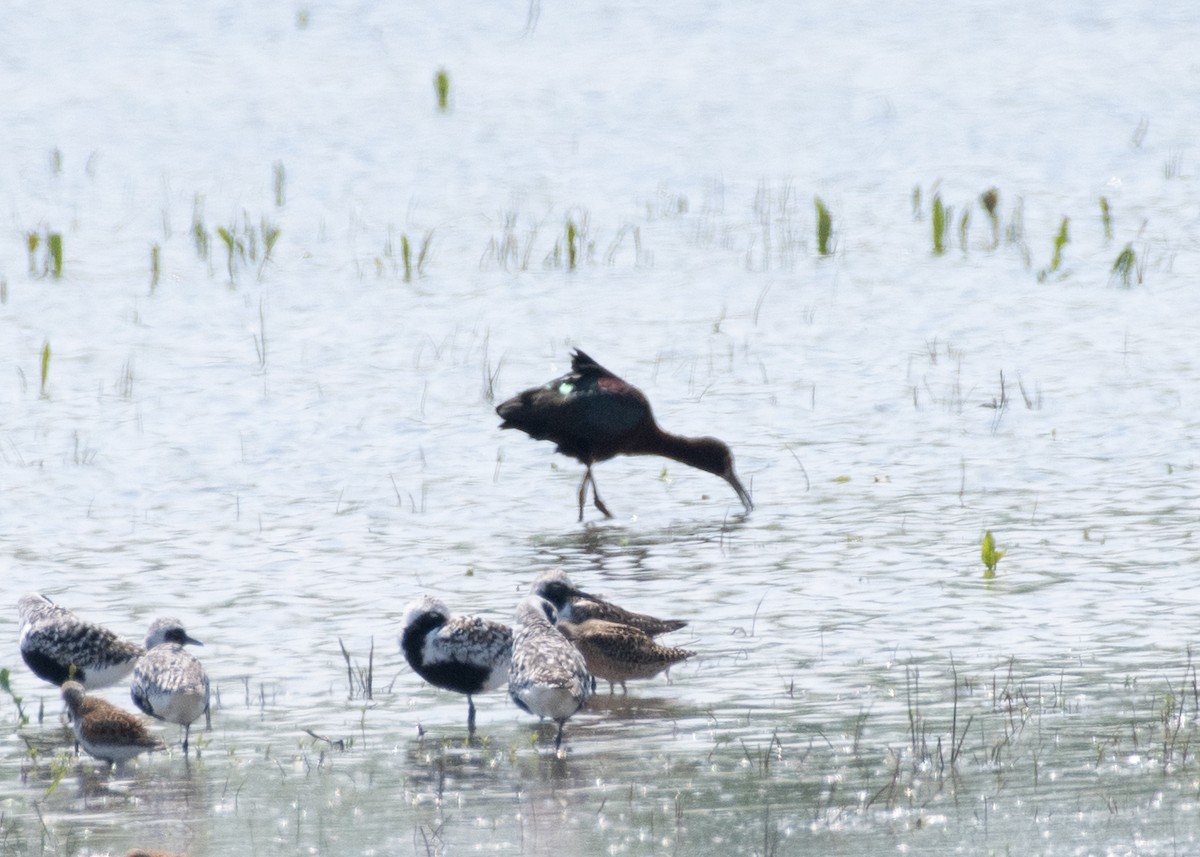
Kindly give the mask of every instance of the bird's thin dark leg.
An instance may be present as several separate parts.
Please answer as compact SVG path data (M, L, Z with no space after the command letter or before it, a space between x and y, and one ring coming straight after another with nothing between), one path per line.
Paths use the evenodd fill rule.
M608 518L614 517L609 511L599 496L597 486L590 465L587 470L586 478L591 482L593 498L595 506Z
M469 735L473 735L475 731L475 721L476 711L471 697L468 693L467 697L468 701L468 731Z
M558 722L558 730L556 738L555 749L557 754L560 747L563 733L563 729L565 724L565 720Z
M583 522L583 513L586 497L587 486L591 476L590 465L586 471L580 485L578 498L579 506L579 521Z
M185 733L182 746L183 751L186 757L188 752L188 748L190 732L190 724L186 724L184 728L185 728Z

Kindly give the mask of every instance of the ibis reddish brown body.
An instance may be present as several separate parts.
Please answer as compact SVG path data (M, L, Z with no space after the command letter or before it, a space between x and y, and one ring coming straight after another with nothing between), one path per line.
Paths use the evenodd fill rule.
M557 444L557 451L584 463L586 470L579 489L579 516L582 521L588 485L592 486L594 505L607 517L613 517L597 493L592 466L618 455L660 455L722 477L733 487L747 511L752 509L751 497L735 474L732 453L725 443L713 437L688 438L666 432L655 421L650 404L641 391L603 367L577 348L572 354L572 371L543 385L524 391L496 407L503 421L500 428L516 428L539 440L548 440Z

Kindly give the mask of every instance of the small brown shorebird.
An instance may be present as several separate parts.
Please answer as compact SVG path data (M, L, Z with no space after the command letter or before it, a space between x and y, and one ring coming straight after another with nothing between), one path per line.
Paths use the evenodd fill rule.
M646 633L636 628L614 622L597 619L590 619L578 624L559 620L558 629L583 655L589 671L593 676L607 680L610 685L610 696L614 691L614 684L618 682L627 693L626 681L633 679L647 679L669 670L671 666L697 654L681 648L662 646Z
M466 695L468 702L468 734L474 733L476 712L473 700L475 694L503 686L508 680L513 638L511 630L503 624L468 615L452 617L444 602L429 596L424 596L410 603L405 609L400 643L407 662L419 676L434 686Z
M87 695L84 686L76 681L67 681L62 686L62 695L68 709L77 741L88 753L98 759L116 765L126 762L143 752L165 749L165 745L150 733L142 719L100 698Z
M511 664L508 681L510 697L519 708L541 718L550 718L558 723L555 751L560 749L565 722L585 705L591 693L593 681L587 670L583 656L554 626L557 616L555 608L546 600L536 596L527 596L517 605Z
M146 638L147 654L142 657L135 668L131 688L131 699L140 710L158 719L178 724L184 728L182 750L187 755L191 724L203 714L206 718L206 725L210 727L210 684L208 676L200 661L184 649L184 644L204 645L199 641L189 636L178 619L162 618L152 623Z
M633 627L653 637L683 628L688 622L681 620L664 620L645 614L632 612L599 597L576 588L563 570L555 569L544 573L534 581L530 592L548 600L558 611L559 622L582 623L590 619L600 619Z
M27 593L18 600L20 620L20 651L25 662L39 678L59 686L71 678L89 689L95 689L118 683L133 670L136 662L146 652L142 646L122 639L105 627L82 620L72 612L38 593Z
M748 513L753 508L752 499L735 474L732 453L726 444L713 437L688 438L666 432L657 425L647 398L640 390L598 364L578 348L572 354L572 371L543 385L525 391L499 405L496 410L503 421L500 428L517 428L535 439L555 442L558 452L580 461L586 468L579 490L579 518L581 522L589 483L596 508L607 517L613 517L598 494L592 471L593 465L620 455L659 455L722 477L733 487Z

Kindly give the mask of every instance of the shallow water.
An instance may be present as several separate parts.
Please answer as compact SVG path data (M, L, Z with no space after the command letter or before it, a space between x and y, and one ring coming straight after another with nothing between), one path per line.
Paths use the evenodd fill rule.
M1197 20L1188 4L1094 4L1084 11L972 3L936 13L862 5L624 9L594 6L216 6L187 12L133 2L99 16L91 7L14 8L0 74L6 123L0 179L8 237L0 254L0 443L6 600L35 588L133 638L164 613L185 620L220 696L199 760L166 753L112 776L66 756L56 697L20 664L15 609L0 612L13 686L32 722L0 697L0 853L117 854L136 844L204 854L577 853L1190 853L1199 834L1193 636L1198 410L1197 192L1194 167ZM465 700L422 684L400 658L395 638L405 602L430 591L460 610L506 620L536 574L561 564L582 584L636 609L691 620L671 641L701 653L662 678L597 701L568 725L565 760L501 692L479 698L479 741L465 744ZM579 465L496 423L495 402L564 371L574 345L644 389L667 429L727 439L757 506L748 517L722 481L655 458L608 461L595 474L615 519L575 522ZM46 276L45 240L30 259L26 233L63 234L63 276ZM933 193L953 208L946 255L930 254ZM814 194L833 211L835 254L816 253ZM1143 280L1125 289L1110 269L1126 243L1141 260ZM357 668L373 665L373 699L354 695L339 640ZM978 546L989 529L1007 552L987 581ZM442 65L452 74L452 110L437 112L431 78ZM998 243L977 197L1000 188ZM405 281L401 236L415 257L430 234L425 263ZM567 270L566 222L583 234L576 270ZM1071 218L1060 269L1048 271L1061 218ZM246 247L230 266L218 226ZM209 235L210 256L197 253L193 224ZM1100 195L1112 205L1112 238L1101 223ZM280 237L264 263L263 232L275 226Z

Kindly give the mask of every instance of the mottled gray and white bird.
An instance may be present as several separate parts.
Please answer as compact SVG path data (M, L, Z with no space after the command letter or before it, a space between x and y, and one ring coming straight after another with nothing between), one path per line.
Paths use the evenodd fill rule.
M473 700L475 694L502 687L508 679L513 640L512 631L504 624L468 615L452 617L448 608L442 601L431 596L423 596L406 605L400 639L401 649L408 663L421 678L436 687L466 695L468 702L468 732L474 733L476 711Z
M527 596L517 605L513 639L512 659L508 678L510 697L519 708L542 718L549 718L559 723L554 750L559 751L565 722L585 705L590 694L593 682L582 655L556 628L557 612L553 604L538 596Z
M570 640L583 655L589 672L594 676L609 681L611 695L616 682L622 686L623 692L627 692L626 680L651 678L694 655L694 651L661 645L645 632L631 626L598 619L590 619L578 624L565 621L560 618L557 627L563 636Z
M20 651L25 662L38 678L60 686L68 680L78 681L86 689L94 689L111 685L123 680L133 669L136 662L146 651L142 646L122 639L105 627L82 620L69 610L58 605L39 593L27 593L18 600L20 620Z
M145 722L138 717L100 698L87 695L84 685L71 679L63 684L61 692L69 712L76 739L82 748L95 758L114 764L121 764L143 752L164 749L163 743L149 732Z
M151 623L146 640L147 653L139 660L134 670L130 697L140 710L158 719L178 724L184 728L182 750L187 755L191 724L203 714L206 718L206 726L210 726L210 680L200 661L183 648L186 644L203 645L200 641L189 636L178 619L162 618Z
M558 611L559 620L578 624L593 619L615 622L635 628L653 637L685 627L688 622L681 620L664 620L645 614L635 613L575 587L566 573L561 569L555 569L544 573L534 581L530 592L548 600Z

